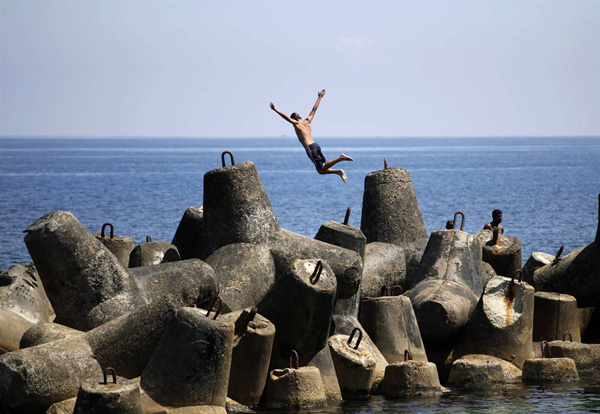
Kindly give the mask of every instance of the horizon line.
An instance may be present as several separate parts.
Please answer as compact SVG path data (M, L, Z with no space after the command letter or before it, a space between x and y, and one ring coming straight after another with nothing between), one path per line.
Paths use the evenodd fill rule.
M174 139L266 139L297 138L292 135L270 136L191 136L143 135L0 135L0 139L163 139L167 138ZM583 138L590 139L599 139L600 135L485 135L477 136L473 135L465 136L381 136L373 135L371 136L320 136L319 139L520 139L524 138L537 139Z

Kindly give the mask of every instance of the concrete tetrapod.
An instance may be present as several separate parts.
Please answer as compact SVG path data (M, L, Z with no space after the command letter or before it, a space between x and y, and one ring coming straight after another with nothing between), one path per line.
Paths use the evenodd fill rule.
M114 232L114 226L110 223L106 222L101 228L101 232L93 234L118 260L123 267L128 267L129 263L130 255L135 246L134 240L130 237L115 235ZM106 234L106 228L109 227L109 234Z
M490 360L460 359L452 364L449 376L449 384L458 387L472 389L480 389L495 388L506 382L502 367L499 362Z
M523 280L531 285L533 282L533 272L539 268L546 265L552 263L556 256L546 253L542 252L533 252L522 268L523 274Z
M490 264L493 268L497 275L511 277L517 270L521 269L521 242L516 236L507 236L503 234L497 234L490 230L480 230L475 235L479 240L482 246L482 260Z
M422 341L418 325L410 299L405 296L382 296L382 297L363 300L361 306L360 322L388 362L393 363L404 361L404 351L409 348L415 361L427 361L427 356Z
M227 314L219 317L219 321L234 323L234 337L231 368L227 393L228 397L244 405L251 407L258 404L263 393L269 370L269 366L275 334L275 326L267 319L257 313L257 307Z
M534 289L529 285L516 279L512 279L501 276L497 276L488 283L475 311L458 345L453 352L455 358L470 354L486 354L498 357L510 362L521 369L525 360L533 358L532 339L534 320Z
M149 235L147 238L147 242L137 245L131 252L129 260L129 268L134 268L144 266L148 266L157 265L163 263L175 262L181 260L181 258L176 246L164 241L152 241Z
M36 323L51 322L55 317L54 312L34 265L30 264L12 266L6 271L0 271L0 354L19 349L19 343L23 334Z
M290 359L290 367L282 369L274 369L269 374L265 395L265 407L275 409L297 409L321 407L326 405L326 398L320 372L318 368L311 366L299 367L298 362L298 354L293 350Z
M176 246L183 260L194 258L204 259L206 256L205 251L209 246L205 228L203 206L192 206L185 211L171 243Z
M542 358L537 358L526 360L523 365L522 380L525 383L557 383L570 382L579 380L578 372L574 361L569 358L558 358L552 357L548 342L544 341L541 344L541 352Z
M571 295L546 292L535 292L535 306L533 336L533 341L545 341L562 340L565 333L570 333L572 341L581 342L581 335L579 327L579 317L576 299Z
M150 360L142 373L141 386L151 399L161 405L169 407L190 407L211 405L225 408L232 354L234 327L233 323L215 320L219 311L207 316L207 311L195 308L183 308L178 311L176 318L165 331Z
M336 403L342 401L342 396L330 350L328 345L327 345L322 349L308 362L307 366L318 368L322 381L327 402L330 403ZM340 315L334 315L333 318L349 318L356 319L352 317Z
M73 414L142 414L142 410L138 382L121 379L117 380L116 372L111 368L107 368L104 373L104 381L99 383L95 381L81 385L78 394ZM111 383L107 378L107 374L112 374L113 380Z
M216 293L213 270L205 263L197 259L137 268L128 271L119 264L115 256L90 233L70 212L54 211L40 218L26 230L25 242L43 282L47 293L55 308L57 322L75 329L88 330L151 302L168 298L174 305L182 306L194 303L199 296L210 296Z
M440 230L432 233L418 268L412 289L405 294L411 299L425 348L431 351L449 346L456 342L476 306L483 291L483 284L481 272L481 258L482 250L479 241L472 235L459 230Z
M415 361L408 359L405 361L388 365L385 372L385 376L382 385L382 393L387 398L393 398L417 396L433 396L440 395L444 390L440 383L435 363L423 361Z
M355 251L364 261L366 241L366 238L361 230L348 225L348 221L351 209L347 208L346 217L343 224L335 221L331 220L322 225L316 234L315 239L350 250ZM358 317L361 294L360 286L355 293L350 297L346 299L337 299L334 311L335 314L348 315Z
M223 301L223 312L238 311L255 305L267 292L275 280L275 264L269 246L265 244L233 243L218 249L205 260L215 271L215 278L219 288L219 294Z
M19 344L19 349L27 348L55 341L69 338L83 335L84 332L67 327L66 326L54 323L40 323L33 326L24 333Z
M367 298L378 297L382 289L387 286L398 286L405 287L406 271L406 262L404 249L393 244L380 242L368 243L366 247L361 288L361 299L364 300Z
M377 362L374 356L369 353L365 347L360 347L363 334L361 328L355 328L350 336L344 335L335 335L330 337L328 341L338 380L342 394L343 400L360 399L365 399L369 397L372 385L375 367Z
M456 360L473 361L479 362L483 361L487 364L492 363L498 363L501 367L503 374L505 383L522 383L522 370L518 368L513 364L503 359L489 355L483 354L469 354L461 357Z
M295 260L285 272L281 274L266 294L257 305L258 313L272 322L276 326L276 331L270 365L270 369L283 368L288 367L290 352L295 349L300 357L300 365L304 366L320 351L326 347L333 310L337 283L336 277L326 261L312 260Z
M594 370L597 369L593 355L591 345L578 342L573 342L569 333L565 333L565 340L559 340L551 341L548 343L552 357L557 358L569 358L573 360L577 368L578 374L581 376L588 376L594 373Z
M427 242L427 233L411 179L408 171L401 168L386 168L382 170L371 172L365 178L361 223L361 229L365 235L368 243L377 242L382 242L394 244L405 249L407 274L408 279L412 279L418 265Z
M81 335L12 352L0 356L0 408L8 412L23 413L39 412L45 410L52 404L76 396L80 385L85 381L97 378L98 372L102 372L101 366L111 366L130 379L140 375L151 356L165 328L175 318L176 310L169 302L157 302L139 309Z
M371 390L371 395L376 394L381 394L380 389L388 362L384 356L377 347L366 331L357 319L353 317L345 315L334 315L332 321L331 332L330 336L337 335L344 335L349 336L355 328L359 328L363 333L363 337L360 345L365 348L376 360L376 365L374 371ZM337 384L337 377L334 370L335 381ZM327 381L324 376L325 387L327 387Z
M593 307L600 304L600 215L595 241L586 246L564 256L558 260L539 268L533 272L532 283L537 291L541 291L570 294L576 298L579 307ZM600 209L600 194L599 196L599 211Z

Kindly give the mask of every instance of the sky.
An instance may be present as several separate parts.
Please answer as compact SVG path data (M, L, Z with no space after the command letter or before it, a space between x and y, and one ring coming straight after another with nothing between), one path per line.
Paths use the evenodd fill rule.
M293 135L293 128L268 108L271 101L283 112L307 116L321 88L327 92L313 121L314 137L600 136L600 1L483 0L479 1L241 1L95 1L91 0L61 1L0 0L0 136L167 136L190 137L276 137Z

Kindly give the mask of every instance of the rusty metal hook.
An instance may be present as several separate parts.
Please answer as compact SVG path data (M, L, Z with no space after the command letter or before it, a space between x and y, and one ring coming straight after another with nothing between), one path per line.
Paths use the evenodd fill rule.
M491 244L493 245L497 245L499 237L499 228L497 227L493 227L493 234Z
M104 381L104 385L107 385L108 383L108 377L109 373L112 375L113 379L113 384L117 384L117 378L115 369L110 367L108 367L104 370L103 377Z
M567 333L563 334L563 341L565 341L565 338L568 334L570 342L573 342L572 336L570 332L565 332Z
M232 166L235 165L234 157L232 153L229 151L225 151L221 154L222 166L223 168L226 167L225 156L227 153L230 157L230 158Z
M404 361L413 360L412 352L408 349L407 348L404 352Z
M216 310L214 317L213 315L213 320L216 320L217 317L220 313L222 308L223 302L222 298L218 296L211 301L206 316L208 318L216 302L219 301L219 305L217 309Z
M455 212L453 220L453 227L451 228L455 229L456 228L457 216L460 215L461 217L461 223L460 230L463 231L465 222L465 216L463 212L459 211L458 211L456 212Z
M384 169L388 169L388 163L386 158L384 158Z
M152 239L150 235L147 235L146 238L146 242L148 243L152 242Z
M104 238L105 236L105 229L108 225L110 228L110 239L113 239L114 235L114 226L109 222L105 222L107 223L104 223L101 229L101 238Z
M299 369L299 357L297 351L293 350L292 350L290 354L289 364L289 368L292 369Z
M353 339L356 332L358 332L358 338L356 344L353 348L354 350L358 349L363 337L363 333L361 329L357 327L355 328L354 328L347 342L347 345L351 347L353 347L351 345L352 339Z
M550 349L549 344L546 340L540 342L542 343L540 344L542 353L542 358L546 358L545 354L545 350L547 350L548 356L548 358L551 358L551 353Z
M560 257L562 254L566 245L562 244L554 258L552 262L552 265L557 265L560 261L561 260Z
M316 265L313 274L310 276L309 280L314 286L319 280L323 269L323 265L321 260L319 260Z
M511 283L512 284L514 284L514 281L517 274L519 274L518 282L521 283L522 281L523 273L522 269L517 269L512 276Z
M348 207L346 211L345 216L343 223L344 225L348 225L349 220L351 211L351 207Z

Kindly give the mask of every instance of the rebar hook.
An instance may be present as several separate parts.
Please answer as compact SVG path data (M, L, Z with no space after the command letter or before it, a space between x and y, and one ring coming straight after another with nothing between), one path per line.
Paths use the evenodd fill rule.
M462 211L459 211L455 212L453 220L453 229L457 228L456 227L457 217L459 214L461 217L461 223L460 230L463 231L465 222L465 216L463 212Z
M230 157L230 158L232 166L235 165L234 157L232 153L229 151L225 151L221 154L222 166L223 168L226 167L225 156L227 153Z
M213 320L216 320L217 317L220 313L222 308L223 302L222 298L218 296L211 301L206 316L208 318L216 302L219 301L219 305L217 309L216 310L214 317L213 315Z
M109 222L105 222L107 223L104 223L101 229L101 238L104 238L105 236L105 229L108 225L110 229L110 239L113 239L114 235L114 226Z
M363 337L363 333L361 329L357 327L355 327L352 332L346 344L356 350L359 346L361 342ZM351 345L352 340L356 332L358 332L358 338L355 346L353 348Z

